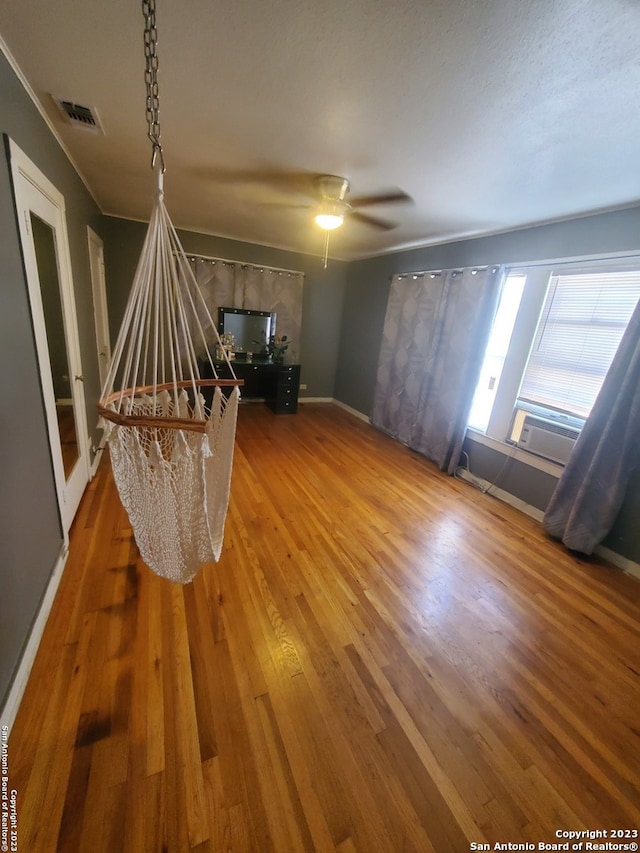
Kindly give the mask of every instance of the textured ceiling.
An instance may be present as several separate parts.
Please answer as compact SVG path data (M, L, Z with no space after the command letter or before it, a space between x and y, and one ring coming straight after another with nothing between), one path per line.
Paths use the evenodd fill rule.
M334 257L365 257L401 248L489 233L640 203L640 4L633 0L330 0L156 0L162 137L167 166L165 184L167 205L176 226L319 255L323 237L305 206L313 174L328 173L349 177L355 197L401 188L414 203L367 208L367 213L397 222L397 227L383 232L350 219L330 240ZM154 188L145 118L143 21L140 3L89 0L1 0L0 35L104 213L147 220ZM96 107L106 134L100 137L65 125L50 94Z

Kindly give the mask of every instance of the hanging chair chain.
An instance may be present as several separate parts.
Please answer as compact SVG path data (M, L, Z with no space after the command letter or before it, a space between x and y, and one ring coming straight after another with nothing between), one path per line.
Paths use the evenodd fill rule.
M146 115L148 127L148 137L152 144L152 151L151 166L153 169L159 156L160 171L164 174L165 168L164 155L160 139L161 135L159 115L159 97L157 73L158 69L157 40L157 32L155 14L155 0L142 0L142 10L145 21L144 40L144 47L146 64L145 71L146 97Z

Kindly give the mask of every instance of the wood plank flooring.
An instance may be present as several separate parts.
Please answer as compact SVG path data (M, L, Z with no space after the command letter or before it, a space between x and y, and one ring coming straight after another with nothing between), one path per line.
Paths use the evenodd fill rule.
M222 559L202 570L190 586L175 586L155 576L141 563L105 459L84 498L72 532L69 559L9 744L10 785L18 791L20 852L129 853L204 851L301 851L458 853L499 843L565 843L555 831L640 829L640 582L597 561L579 560L545 538L534 521L466 484L439 473L433 465L332 404L302 404L297 416L276 416L260 404L247 404L240 411L230 509Z
M78 450L74 410L72 405L64 405L56 402L56 411L60 441L62 453L65 478L68 478L78 458Z

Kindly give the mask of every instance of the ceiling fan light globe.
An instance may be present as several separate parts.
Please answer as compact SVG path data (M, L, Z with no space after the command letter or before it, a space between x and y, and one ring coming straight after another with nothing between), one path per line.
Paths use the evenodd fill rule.
M320 213L315 216L315 223L321 228L325 230L335 230L343 224L344 216L339 214L329 213Z

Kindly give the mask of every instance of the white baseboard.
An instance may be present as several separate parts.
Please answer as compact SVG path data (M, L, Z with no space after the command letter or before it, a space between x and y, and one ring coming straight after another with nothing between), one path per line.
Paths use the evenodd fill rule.
M604 546L598 545L595 550L595 553L625 572L639 579L640 579L640 564L633 561Z
M93 479L97 471L98 466L100 462L104 448L104 445L102 445L97 448L90 470L90 479Z
M333 399L332 402L336 405L358 418L363 421L369 424L371 423L370 417L359 411L336 399Z
M298 398L298 404L312 403L334 404L363 421L369 424L371 423L370 417L340 401L332 397L322 397L300 396ZM258 402L265 402L262 400L256 400L253 399L246 401L247 403Z
M482 491L484 491L513 507L519 510L530 517L541 523L544 515L543 511L519 499L510 493L493 485L488 481L475 475L471 475L468 471L462 470L458 477L478 487Z
M6 701L2 709L0 720L0 724L7 727L10 733L16 717L29 678L52 605L56 595L68 554L68 545L63 544L52 573L37 616L32 628Z
M491 495L526 514L542 524L544 512L537 508L524 502L513 495L495 486L492 486L490 482L471 474L464 470L459 474L460 478L487 491ZM633 561L604 546L598 545L594 553L629 574L640 579L640 564Z

